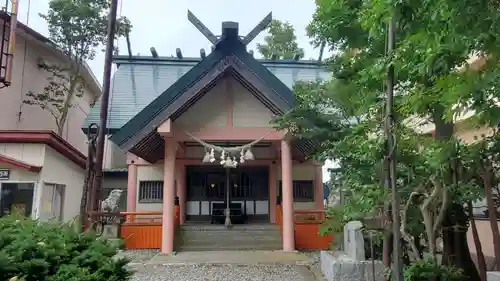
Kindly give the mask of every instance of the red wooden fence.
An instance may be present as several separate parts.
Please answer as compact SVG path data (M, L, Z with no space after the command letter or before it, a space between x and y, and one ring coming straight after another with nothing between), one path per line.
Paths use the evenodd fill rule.
M121 236L124 240L126 249L157 249L161 248L162 234L162 212L122 212L121 215L125 216L125 222L121 225L120 232ZM175 206L174 212L175 218L175 227L177 228L179 224L179 206Z
M296 249L303 249L307 250L318 249L328 249L333 239L332 235L323 236L319 234L321 225L325 219L325 215L323 210L298 210L294 212L294 230L295 245ZM280 225L281 235L283 230L282 223L282 209L281 205L276 205L276 223Z

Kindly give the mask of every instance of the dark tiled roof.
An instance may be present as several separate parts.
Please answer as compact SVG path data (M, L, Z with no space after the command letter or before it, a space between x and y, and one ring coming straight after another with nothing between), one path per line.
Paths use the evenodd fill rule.
M127 56L116 56L113 61L119 66L114 75L111 86L110 104L108 114L108 128L113 131L117 130L130 120L192 68L202 60L199 58L187 58L179 59L175 57L162 57L158 58L148 57L132 57L131 59ZM257 60L280 80L286 86L291 89L296 81L309 81L319 79L325 79L329 77L329 73L313 61L285 61ZM90 123L99 123L99 115L100 101L98 101L91 111L84 124L84 129L86 129Z

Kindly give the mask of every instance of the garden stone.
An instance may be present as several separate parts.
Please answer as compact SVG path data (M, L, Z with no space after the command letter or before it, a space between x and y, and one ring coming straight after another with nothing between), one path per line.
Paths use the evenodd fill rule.
M347 223L344 227L344 250L347 256L355 261L360 261L365 260L365 254L364 239L362 230L363 226L362 222L358 221L352 221Z

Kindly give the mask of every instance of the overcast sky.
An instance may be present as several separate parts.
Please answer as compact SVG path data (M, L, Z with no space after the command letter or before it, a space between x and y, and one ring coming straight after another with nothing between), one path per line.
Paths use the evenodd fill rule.
M176 48L181 48L182 52L185 57L199 56L200 47L209 52L211 43L187 20L187 9L191 10L214 34L220 34L222 21L234 21L239 22L240 35L245 35L269 13L273 12L273 18L289 22L294 26L300 47L304 48L306 59L313 58L317 59L319 51L310 45L305 29L310 20L315 8L314 0L260 0L246 1L224 0L205 1L195 0L120 0L118 14L129 18L133 26L131 34L131 44L133 54L150 55L150 47L154 46L161 57L175 55ZM20 0L19 20L44 35L48 35L48 30L45 21L39 17L38 13L45 13L48 9L48 0ZM89 65L98 79L102 81L104 58L104 54L100 53ZM264 31L249 45L249 49L255 49L256 42L263 42ZM126 53L126 43L124 39L118 41L121 54Z

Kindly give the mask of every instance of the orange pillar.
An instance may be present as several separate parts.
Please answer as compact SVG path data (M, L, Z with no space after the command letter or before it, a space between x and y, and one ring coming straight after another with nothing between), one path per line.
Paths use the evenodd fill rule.
M179 222L180 224L184 224L185 219L186 201L186 184L185 186L186 179L185 181L186 176L185 171L186 171L185 166L184 164L180 164L177 166L176 177L176 187L177 195L179 198L179 207L180 211Z
M135 212L136 210L137 198L137 170L138 168L136 164L129 164L128 166L128 170L127 191L127 212Z
M177 143L171 138L165 138L165 151L164 162L163 201L162 230L162 245L161 252L165 254L171 254L174 250L174 221L175 223L174 214L175 186L175 171L176 167L175 164Z
M277 186L278 182L277 175L277 168L275 164L270 164L269 167L269 203L270 207L269 210L270 222L272 223L276 223L276 215L277 193Z
M323 175L322 166L318 164L315 168L315 197L316 207L319 211L324 209L324 200L323 179Z
M285 140L281 140L281 154L282 176L282 192L283 226L283 251L295 251L294 230L293 203L293 190L292 167L292 160L291 145Z

